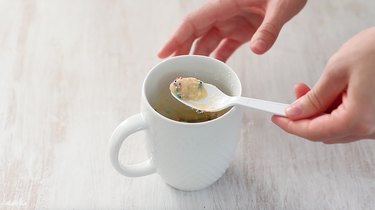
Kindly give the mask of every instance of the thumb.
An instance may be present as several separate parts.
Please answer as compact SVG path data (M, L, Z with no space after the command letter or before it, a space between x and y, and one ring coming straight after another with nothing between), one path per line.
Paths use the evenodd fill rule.
M266 16L262 23L254 34L250 42L250 47L253 52L257 54L262 54L269 50L272 46L276 40L279 33L284 23L279 21L275 21L275 19L271 19Z
M262 54L269 50L272 46L276 40L279 33L284 24L288 21L294 16L303 8L306 3L306 0L299 0L297 1L269 1L269 4L267 6L265 16L261 24L256 31L253 36L250 43L250 47L253 52L257 54Z
M295 120L312 117L323 113L327 110L332 107L332 103L333 105L339 96L340 97L345 90L347 83L346 77L343 75L335 75L331 73L323 73L321 77L313 88L303 96L298 99L289 106L286 110L286 116L291 119Z
M257 54L262 54L269 50L272 46L276 40L280 31L283 26L290 18L286 11L283 10L278 2L269 4L263 20L261 24L256 31L252 37L250 43L250 47L253 52Z

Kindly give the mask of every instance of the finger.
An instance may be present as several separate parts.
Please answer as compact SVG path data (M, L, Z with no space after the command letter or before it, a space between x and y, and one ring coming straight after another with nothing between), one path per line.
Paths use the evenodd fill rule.
M222 37L217 29L213 28L205 35L198 40L195 46L194 54L203 55L208 55L216 49L216 48L220 43L222 39Z
M310 89L306 84L302 83L297 83L296 85L295 83L294 90L294 91L296 99L297 99L303 96L308 92L310 91Z
M177 50L188 40L194 40L204 34L209 30L213 23L219 19L225 19L234 15L238 10L236 4L231 1L227 1L223 2L216 1L212 2L208 2L199 9L193 12L186 16L180 25L177 29L169 39L165 45L159 50L158 55L161 59L167 57L172 54Z
M268 4L266 9L266 13L262 23L252 38L250 43L250 47L253 52L257 54L262 54L269 50L275 42L281 29L284 24L288 21L302 9L306 2L300 1L288 1L287 3L284 1L273 1Z
M239 16L230 19L230 20L222 22L219 24L217 24L220 29L221 36L225 38L219 45L215 50L215 57L225 62L234 52L236 50L244 43L250 40L251 36L254 34L255 30L254 26L243 17ZM247 15L253 19L259 18L255 15Z
M269 10L267 11L263 20L261 24L254 34L250 42L250 47L253 52L257 54L262 54L266 52L266 51L270 49L276 40L279 33L282 27L286 21L285 18L281 17L281 16L278 11L278 10L273 9L275 10Z
M281 26L275 24L271 22L266 22L261 25L254 35L250 43L250 47L253 52L257 54L262 54L269 50L275 42L281 27Z
M295 95L296 99L297 99L303 96L308 92L310 91L310 89L306 84L302 83L297 83L294 87Z
M346 96L346 90L344 90L331 104L325 111L325 113L330 113L342 104L342 101L345 94Z
M318 81L314 88L294 102L286 109L286 114L289 118L294 120L312 117L323 113L331 107L337 99L339 97L340 97L345 90L347 86L348 79L345 71L340 69L335 69L330 64L323 73L321 77Z
M216 23L210 31L199 39L195 47L194 55L195 54L208 55L214 51L218 51L221 47L225 51L229 49L233 50L231 53L239 46L249 40L251 36L255 31L254 27L242 16L236 16L238 17L233 17L227 20ZM234 43L238 46L234 49L232 49L234 40L238 41ZM229 42L223 41L224 38L232 41ZM251 17L253 20L257 16ZM228 47L228 49L224 48Z
M288 128L288 126L284 125L294 121L291 121L286 118L279 116L274 116L272 117L272 121L277 125L287 132L294 135L297 135L306 139L317 142L321 142L325 144L329 144L348 143L353 142L362 138L358 137L348 134L348 132L343 134L339 134L332 136L329 137L322 134L318 135L321 131L317 130L314 132L314 135L310 135L306 133L302 134L300 133L303 131L299 132L293 132L293 129ZM288 125L292 127L294 126Z
M158 57L162 58L166 58L172 54L176 51L182 48L183 49L179 51L188 51L185 49L190 49L192 44L191 42L187 42L188 40L192 40L194 39L193 34L195 30L193 25L188 21L186 21L181 24L177 30L162 48L163 49L160 49L158 53Z
M332 114L324 114L320 116L310 119L306 119L298 120L294 121L288 118L279 116L273 116L271 121L288 133L295 135L314 141L323 141L328 139L341 138L348 135L349 131L345 129L350 127L349 122L345 121L340 115L344 113L336 113Z
M174 56L183 55L189 54L190 51L193 44L193 41L195 40L191 39L189 40L188 40L184 43L181 45L180 46L174 53Z
M235 50L239 48L242 44L241 42L231 39L227 39L223 41L216 51L214 56L215 58L224 62L226 62L229 57L233 54Z

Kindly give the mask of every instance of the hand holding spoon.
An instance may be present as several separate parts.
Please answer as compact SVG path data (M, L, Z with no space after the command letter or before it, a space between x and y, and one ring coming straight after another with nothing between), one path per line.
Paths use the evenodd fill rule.
M215 86L211 84L201 82L200 80L195 80L199 82L192 83L195 78L178 78L172 83L170 87L171 93L176 99L188 106L194 109L203 111L208 112L214 112L219 111L234 105L239 105L256 109L272 113L281 116L285 116L285 109L290 105L281 103L251 98L236 96L229 96L224 93ZM182 80L190 79L190 83ZM185 94L183 94L182 90L185 90ZM181 87L185 87L184 89ZM190 97L183 97L188 96Z

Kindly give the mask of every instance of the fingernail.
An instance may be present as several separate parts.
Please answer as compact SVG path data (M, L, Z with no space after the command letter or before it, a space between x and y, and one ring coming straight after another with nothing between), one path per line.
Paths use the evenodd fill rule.
M288 108L287 106L285 113L286 111L286 116L289 117L295 117L301 114L302 114L302 109L299 103L297 102L292 103Z
M266 51L266 44L263 40L259 39L257 40L253 43L253 48L256 52L261 53L265 51Z

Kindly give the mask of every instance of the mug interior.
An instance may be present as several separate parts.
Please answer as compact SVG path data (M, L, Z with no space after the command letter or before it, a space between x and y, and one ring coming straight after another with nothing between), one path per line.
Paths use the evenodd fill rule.
M145 78L143 90L144 91L144 95L148 104L155 109L153 102L160 100L162 94L165 98L161 99L172 103L176 102L179 106L183 104L174 99L170 92L169 87L170 83L178 77L194 77L206 83L212 84L216 86L226 94L232 96L241 96L241 83L234 71L226 64L213 58L205 56L191 55L186 55L182 56L178 56L170 58L156 65Z

